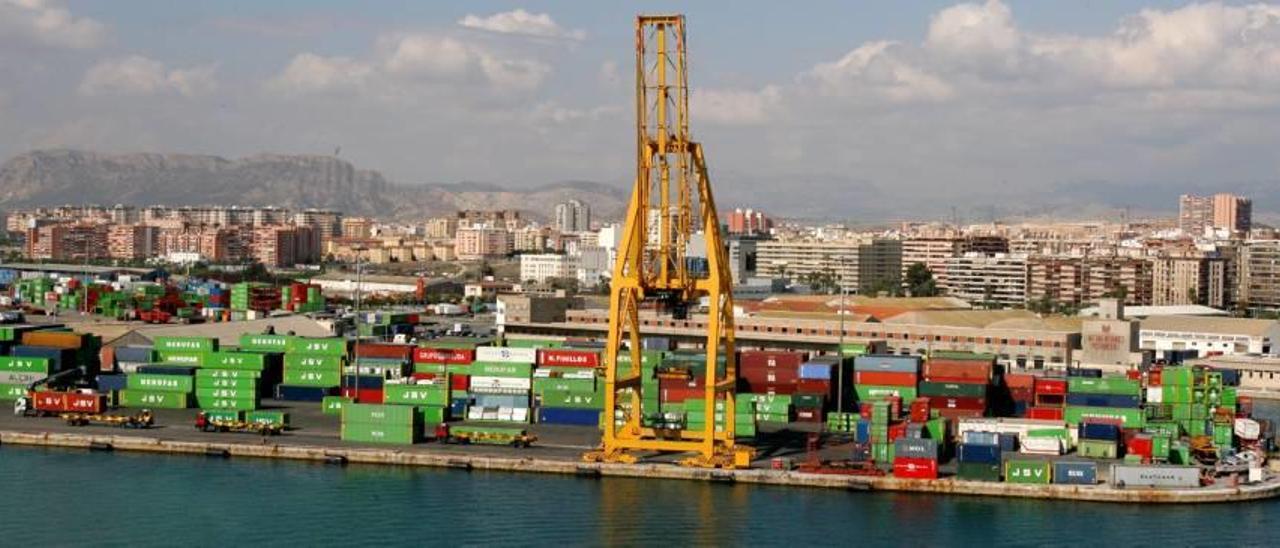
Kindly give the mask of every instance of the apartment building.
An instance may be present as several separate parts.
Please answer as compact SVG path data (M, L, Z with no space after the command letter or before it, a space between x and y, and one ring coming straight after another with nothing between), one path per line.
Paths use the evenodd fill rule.
M155 255L157 251L159 230L155 227L130 224L115 224L109 226L107 230L107 255L113 259L132 260L144 259Z
M1225 294L1226 264L1222 259L1205 257L1160 257L1152 259L1152 304L1158 306L1165 305L1198 304L1218 308L1226 307Z
M556 204L554 214L554 227L561 232L584 232L590 230L591 220L591 212L588 205L577 199L572 199L567 202Z
M552 278L576 278L577 272L576 260L568 255L556 254L525 254L520 256L520 282L545 283Z
M938 281L947 294L975 304L987 304L995 306L1021 307L1025 305L1027 298L1027 274L1028 260L1027 256L1018 254L1000 254L988 255L980 253L967 253L962 256L949 259L946 266L946 275Z
M1238 298L1241 306L1253 310L1280 311L1280 240L1252 240L1244 243L1239 250L1239 291Z
M1221 229L1236 232L1247 232L1252 226L1252 203L1250 199L1224 193L1220 193L1212 196L1182 195L1179 200L1179 226L1185 233L1197 236L1203 234L1207 228Z
M479 260L487 258L494 258L505 257L513 253L513 234L504 228L496 228L484 226L460 228L456 231L455 240L455 255L460 260Z
M1082 257L1030 256L1028 262L1027 300L1032 301L1046 299L1055 303L1079 307L1089 303L1095 303L1104 298L1123 298L1124 304L1133 306L1150 305L1152 299L1151 276L1151 262L1142 259L1123 257Z

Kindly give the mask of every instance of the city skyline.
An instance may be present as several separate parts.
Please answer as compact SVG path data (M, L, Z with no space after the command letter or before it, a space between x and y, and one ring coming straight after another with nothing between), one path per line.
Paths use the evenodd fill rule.
M783 215L897 217L884 209L896 192L931 196L915 208L938 217L954 204L970 219L1064 209L1150 208L1149 197L1221 191L1256 195L1260 214L1276 209L1264 190L1275 183L1275 163L1263 152L1276 144L1265 128L1277 99L1276 83L1267 75L1280 49L1273 7L1124 1L1077 11L1050 5L936 2L907 5L830 3L799 11L761 5L743 14L707 6L690 10L695 64L718 68L699 72L693 83L694 132L707 144L714 177L723 197L758 197ZM263 151L335 154L405 183L480 180L515 187L565 180L593 180L625 188L631 172L627 34L636 6L579 6L550 2L415 6L389 2L362 9L346 4L195 7L183 4L147 4L147 18L85 2L41 1L1 3L0 67L31 76L0 86L0 121L20 129L0 136L0 158L41 147L72 147L111 151L173 151L241 156ZM198 41L171 40L173 33L202 36ZM807 204L800 197L821 194L831 199Z

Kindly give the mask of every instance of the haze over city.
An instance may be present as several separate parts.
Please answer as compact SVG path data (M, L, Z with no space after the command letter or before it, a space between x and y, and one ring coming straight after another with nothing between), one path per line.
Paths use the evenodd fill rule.
M1179 193L1227 191L1254 196L1261 221L1274 209L1276 122L1280 80L1280 8L1261 4L1152 2L1016 3L818 2L798 7L769 2L709 3L686 7L698 23L691 80L694 134L707 144L717 190L727 200L768 205L774 214L876 220L949 216L952 204L970 221L1012 215L1083 217L1114 215L1119 208L1168 214ZM0 159L32 149L71 148L108 152L177 152L238 157L263 152L335 155L401 183L480 181L516 188L581 179L626 188L632 173L631 36L614 31L651 3L181 2L59 2L51 0L0 1L0 69L13 76L0 84Z

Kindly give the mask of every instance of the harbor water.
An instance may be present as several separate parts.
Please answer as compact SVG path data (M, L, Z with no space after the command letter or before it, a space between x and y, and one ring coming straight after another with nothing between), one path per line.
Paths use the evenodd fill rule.
M369 466L339 467L287 461L212 458L29 448L9 445L0 448L0 529L47 546L88 545L138 546L287 545L613 545L994 545L1077 546L1089 543L1166 546L1271 544L1275 532L1269 525L1280 512L1280 500L1229 504L1156 506L910 494L874 493L639 479L589 479L541 475Z

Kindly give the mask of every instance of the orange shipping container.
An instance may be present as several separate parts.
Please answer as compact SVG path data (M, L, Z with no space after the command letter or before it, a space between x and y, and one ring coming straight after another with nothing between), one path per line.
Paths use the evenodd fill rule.
M103 346L100 351L100 371L104 373L114 372L116 368L114 347Z
M78 333L57 331L33 331L22 334L22 345L50 347L65 349L79 349L82 345L83 339L83 335Z
M990 379L992 374L992 362L953 360L942 358L933 358L924 363L924 376L929 379L969 379L986 381Z

